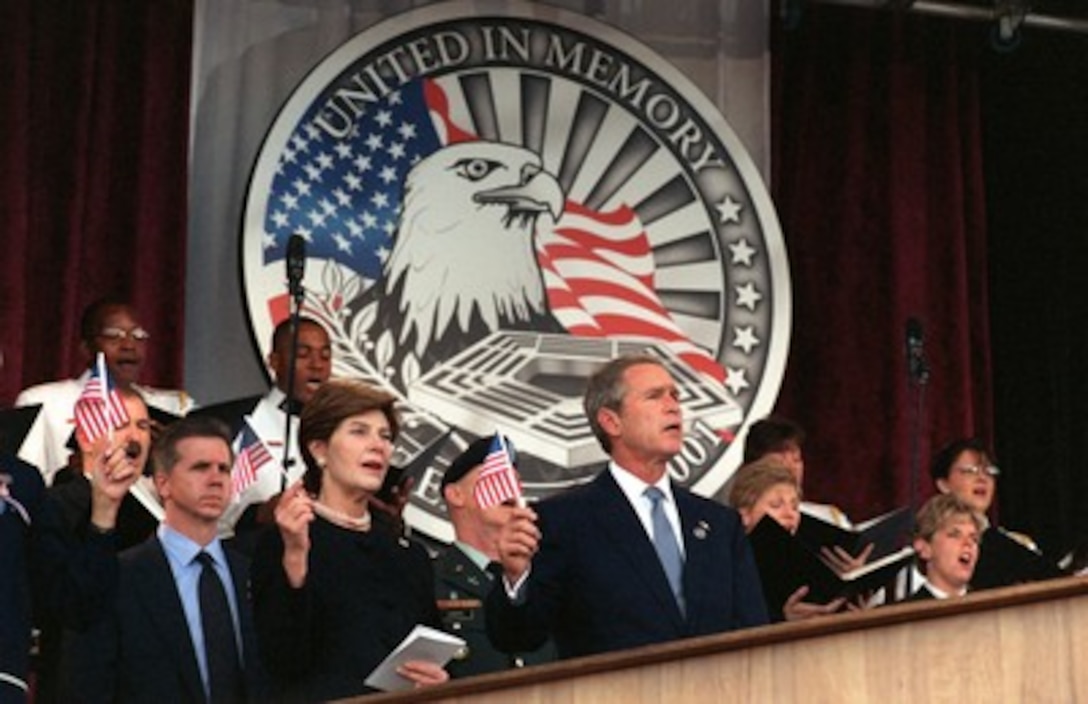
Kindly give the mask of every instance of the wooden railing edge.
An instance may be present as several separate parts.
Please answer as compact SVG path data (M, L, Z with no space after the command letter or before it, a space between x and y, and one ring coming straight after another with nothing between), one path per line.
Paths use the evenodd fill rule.
M617 671L665 662L804 640L842 633L876 628L1069 598L1088 594L1088 579L1080 576L1059 579L980 592L955 600L902 603L793 623L783 623L641 647L633 649L578 658L523 669L506 671L457 680L435 687L414 690L409 693L380 694L341 700L345 703L426 702L519 686L540 684L609 671Z

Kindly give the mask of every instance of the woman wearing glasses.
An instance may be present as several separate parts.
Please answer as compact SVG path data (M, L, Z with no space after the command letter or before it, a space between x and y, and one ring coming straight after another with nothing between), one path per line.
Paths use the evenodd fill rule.
M991 455L980 440L976 438L966 438L950 442L935 455L931 464L931 475L938 492L945 494L954 494L981 516L986 516L994 500L996 488L996 481L1000 471L991 459Z
M973 590L1007 585L1060 576L1060 572L1054 563L1043 556L1031 537L992 524L987 516L995 498L997 481L1000 472L986 446L978 438L963 438L949 443L934 456L930 470L934 485L940 493L955 495L980 518L983 530L979 559L970 585Z

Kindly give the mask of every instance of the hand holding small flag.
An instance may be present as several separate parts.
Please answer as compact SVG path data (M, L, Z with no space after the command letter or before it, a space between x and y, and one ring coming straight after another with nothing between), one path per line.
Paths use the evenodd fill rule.
M236 497L240 495L256 481L259 470L266 464L273 460L271 453L257 435L247 420L243 421L243 426L234 441L235 459L231 473L232 489L232 494Z
M112 436L113 430L128 423L130 418L122 398L112 381L102 352L98 352L95 364L74 407L74 412L77 432L90 446L103 436Z
M473 490L476 501L480 508L487 509L514 499L519 506L525 506L520 479L515 466L516 458L513 446L497 431L482 465L482 470Z

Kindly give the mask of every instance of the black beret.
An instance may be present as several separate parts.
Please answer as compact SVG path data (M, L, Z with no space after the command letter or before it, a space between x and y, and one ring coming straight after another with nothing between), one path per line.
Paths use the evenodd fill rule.
M476 467L482 464L489 453L492 444L496 436L491 435L474 440L458 457L452 461L442 478L440 486L441 491L449 484L458 481ZM512 463L516 468L517 464L516 454L509 439L504 435L503 439Z
M471 443L459 456L452 461L442 478L441 486L442 491L449 484L458 481L473 469L483 463L495 436L480 437Z

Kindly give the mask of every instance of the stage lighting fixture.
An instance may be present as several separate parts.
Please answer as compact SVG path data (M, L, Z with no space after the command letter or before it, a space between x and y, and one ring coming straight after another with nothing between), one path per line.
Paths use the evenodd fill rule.
M994 0L994 24L991 28L990 37L991 46L996 51L1003 53L1014 51L1020 44L1022 40L1022 26L1026 17L1030 10L1028 0Z

